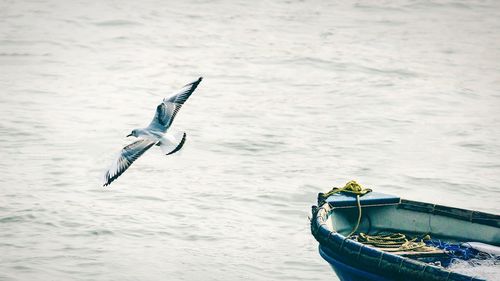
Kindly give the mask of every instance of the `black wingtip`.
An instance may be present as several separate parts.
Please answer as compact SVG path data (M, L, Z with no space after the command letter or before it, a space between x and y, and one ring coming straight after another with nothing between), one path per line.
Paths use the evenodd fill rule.
M112 177L109 177L109 175L103 185L103 187L109 187L113 181L115 181L118 177L120 175L116 175Z
M103 187L105 187L109 185L110 184L109 179L109 171L107 171L103 178L104 182L102 186Z
M194 91L195 88L196 90L196 88L203 79L204 78L200 76L198 79L183 86L185 87L190 86L194 86L192 90Z
M105 187L109 186L111 184L112 180L111 181L108 179L107 178L106 182L104 182L102 186Z

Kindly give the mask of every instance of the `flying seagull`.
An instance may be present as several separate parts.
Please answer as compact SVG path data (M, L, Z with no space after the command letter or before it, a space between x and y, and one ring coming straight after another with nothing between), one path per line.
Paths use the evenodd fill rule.
M201 76L198 79L184 86L179 92L168 98L163 99L162 103L158 105L153 119L147 128L138 128L133 130L127 137L132 136L138 139L123 148L118 156L104 175L104 181L103 186L109 185L121 175L136 160L151 147L155 145L159 146L162 151L165 155L170 155L180 150L184 144L186 139L186 133L184 132L173 134L167 132L175 117L182 106L194 91L202 80Z

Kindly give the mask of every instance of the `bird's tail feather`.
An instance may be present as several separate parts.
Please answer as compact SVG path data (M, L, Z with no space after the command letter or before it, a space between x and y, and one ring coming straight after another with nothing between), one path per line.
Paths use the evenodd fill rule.
M167 133L161 138L159 143L158 143L162 151L165 155L169 155L174 153L180 150L184 144L186 139L186 133L184 132L178 132L173 134Z

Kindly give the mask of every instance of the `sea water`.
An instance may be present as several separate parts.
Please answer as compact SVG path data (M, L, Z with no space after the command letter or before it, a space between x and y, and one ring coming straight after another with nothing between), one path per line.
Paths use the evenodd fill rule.
M317 252L317 243L309 232L308 213L318 194L353 179L371 189L412 199L500 214L500 47L500 2L496 1L143 1L16 1L2 0L0 6L0 280L322 280L335 278L333 272ZM199 76L206 78L176 117L172 130L186 130L188 140L180 153L165 157L156 146L146 153L110 187L102 188L101 176L122 146L132 141L124 137L134 128L148 125L160 100Z

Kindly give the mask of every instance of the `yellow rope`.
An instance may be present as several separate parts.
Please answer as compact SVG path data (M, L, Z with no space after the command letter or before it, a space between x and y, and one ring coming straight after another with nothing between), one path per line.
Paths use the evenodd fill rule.
M351 193L362 196L372 191L371 189L362 187L361 185L356 182L357 181L352 180L347 183L344 187L340 188L334 187L329 191L323 195L326 198L336 193L343 192Z
M360 224L362 215L362 210L359 198L360 196L361 195L356 195L357 201L358 213L358 217L356 225L353 229L347 236L347 237L351 237L357 230Z
M351 179L344 187L340 188L334 187L328 192L323 195L325 199L334 194L341 192L351 193L356 195L358 211L358 217L356 225L353 229L347 236L348 237L349 237L354 234L357 230L360 224L362 215L362 210L359 197L364 195L372 191L371 189L362 187L362 186L355 181Z
M364 233L360 233L357 237L356 240L361 243L374 246L379 248L383 248L384 250L389 252L404 251L415 251L422 252L431 251L435 249L434 247L430 247L425 244L424 240L430 240L430 236L428 234L418 241L417 242L417 238L409 239L405 234L399 233L395 233L384 235L368 235Z
M401 251L415 251L422 252L435 250L433 247L426 246L424 240L428 240L431 238L427 235L418 241L417 238L409 239L405 234L399 233L395 233L384 235L368 235L364 233L360 233L355 240L364 244L372 245L379 248L382 248L386 251L392 252ZM362 216L362 208L360 202L360 197L372 191L371 189L363 187L353 180L347 183L344 187L340 188L334 187L329 191L323 195L323 198L327 198L332 195L341 192L351 193L356 195L358 211L358 217L356 225L350 233L345 237L349 238L357 231L360 225Z

